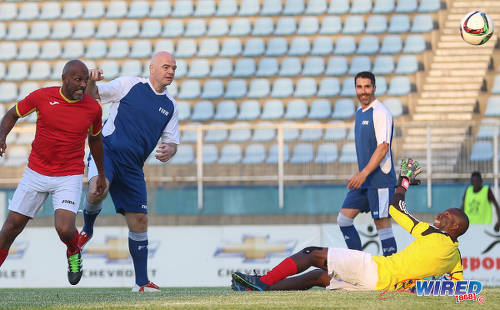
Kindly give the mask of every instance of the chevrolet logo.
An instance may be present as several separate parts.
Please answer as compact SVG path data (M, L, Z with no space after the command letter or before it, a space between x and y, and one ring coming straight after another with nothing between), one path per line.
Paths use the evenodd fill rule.
M128 244L128 238L114 237L107 237L104 244L89 244L83 252L87 257L92 258L106 258L107 262L114 263L124 263L130 261L130 254ZM149 241L148 248L148 257L152 257L155 253L159 246L160 242L158 241Z
M268 261L271 256L289 256L295 247L296 241L294 240L274 242L269 242L269 236L253 236L243 235L241 243L230 243L216 250L214 256L239 257L243 257L245 262L252 262L259 261L264 262Z

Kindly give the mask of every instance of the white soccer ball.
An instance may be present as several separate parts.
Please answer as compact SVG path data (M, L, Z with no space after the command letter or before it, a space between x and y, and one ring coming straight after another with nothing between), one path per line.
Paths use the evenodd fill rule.
M463 39L466 42L473 45L481 45L487 42L491 37L493 35L494 29L493 21L490 18L486 13L477 10L467 13L462 19L460 25L460 32Z

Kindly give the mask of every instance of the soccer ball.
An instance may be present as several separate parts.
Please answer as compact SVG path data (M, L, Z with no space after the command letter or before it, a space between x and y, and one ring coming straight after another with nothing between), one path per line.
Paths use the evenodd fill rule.
M466 42L473 45L481 45L487 42L492 36L494 31L493 22L486 13L479 11L471 11L464 16L461 21L460 26L460 32L463 39Z

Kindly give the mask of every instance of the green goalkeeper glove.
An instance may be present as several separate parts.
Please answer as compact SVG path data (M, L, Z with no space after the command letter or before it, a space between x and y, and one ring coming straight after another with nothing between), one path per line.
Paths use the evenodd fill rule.
M413 161L411 158L402 160L398 182L398 186L402 186L407 190L410 185L419 185L421 182L415 178L422 172L422 169L417 161Z

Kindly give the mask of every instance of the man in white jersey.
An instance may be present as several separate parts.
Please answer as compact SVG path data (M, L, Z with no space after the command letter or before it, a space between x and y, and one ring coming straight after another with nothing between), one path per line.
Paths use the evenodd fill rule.
M371 212L382 244L383 256L389 256L397 251L397 245L393 235L389 210L389 205L393 198L396 181L392 157L391 145L393 130L393 121L391 113L380 101L375 98L376 87L375 76L370 72L361 72L356 75L354 80L356 92L360 105L356 113L355 124L355 140L358 168L358 172L347 181L349 190L337 219L340 228L349 249L363 250L359 235L353 224L354 218L361 212Z
M176 68L175 58L167 52L159 52L152 56L149 79L134 77L122 77L96 86L95 82L103 79L101 70L91 70L88 91L94 98L100 98L102 104L112 103L109 116L102 129L105 155L104 160L106 177L109 182L109 191L117 213L124 215L129 229L129 248L134 266L136 281L132 291L145 292L157 292L160 288L149 280L147 273L148 244L147 229L147 193L143 170L144 162L160 141L156 156L159 161L166 162L176 153L179 138L176 102L166 88L173 80ZM92 194L96 172L92 157L89 161L89 188L84 205L84 226L80 235L79 246L82 247L92 238L94 222L102 207L101 203L108 193L98 196Z

